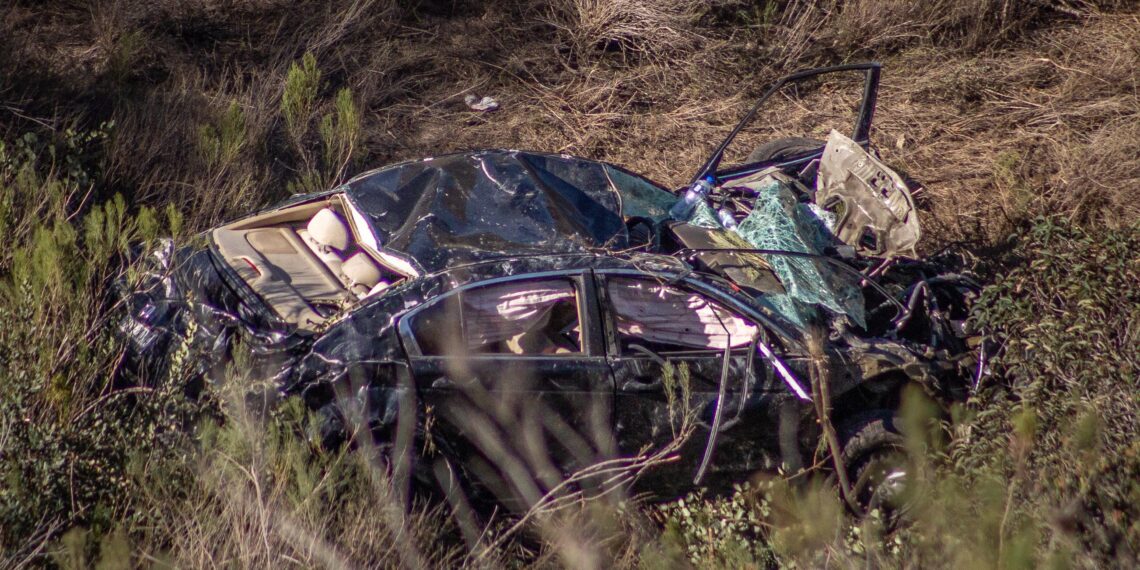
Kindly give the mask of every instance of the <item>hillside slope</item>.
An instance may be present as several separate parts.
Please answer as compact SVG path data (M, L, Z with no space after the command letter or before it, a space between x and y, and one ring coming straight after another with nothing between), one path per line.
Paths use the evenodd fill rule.
M1126 0L955 1L787 0L566 0L499 3L474 0L234 0L132 1L10 0L0 7L0 229L8 248L0 253L0 473L0 565L69 565L127 557L139 564L265 566L289 557L307 566L557 563L573 566L672 564L851 565L865 558L890 565L1027 565L1058 561L1084 567L1135 562L1140 548L1140 451L1137 447L1140 241L1140 51L1140 8ZM925 185L919 196L928 252L951 246L973 258L991 281L982 320L1003 342L992 383L931 442L931 509L914 528L879 540L858 524L812 525L804 521L841 518L825 498L772 481L733 496L650 509L586 511L548 520L524 538L495 543L470 522L432 511L406 519L365 458L314 456L291 435L305 426L299 410L250 415L223 393L193 405L172 387L116 392L107 383L120 351L110 334L109 282L122 273L129 242L171 235L183 238L292 193L328 188L362 171L400 160L492 146L561 152L617 163L672 187L683 184L770 81L795 69L865 60L886 64L872 138L885 160ZM816 135L818 109L784 107L744 135L743 148L775 136ZM501 109L475 113L463 101L468 94L495 97Z

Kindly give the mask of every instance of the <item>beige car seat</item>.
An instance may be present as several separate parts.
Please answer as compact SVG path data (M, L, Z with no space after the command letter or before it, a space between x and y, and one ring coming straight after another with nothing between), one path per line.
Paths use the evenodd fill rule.
M358 252L352 256L341 265L341 277L348 289L359 297L366 296L382 283L382 275L376 263L365 252Z
M350 242L348 227L338 214L329 208L324 208L317 212L308 223L306 228L311 239L324 251L336 250L342 252L347 249Z
M346 223L336 212L325 207L312 217L304 230L298 232L313 251L346 288L360 299L386 287L387 283L382 281L382 274L379 267L366 252L359 251L346 259L342 257L351 244L351 237Z
M304 229L299 230L298 234L309 248L329 269L333 274L339 277L343 261L342 254L350 245L351 239L347 225L335 211L325 207L312 217Z

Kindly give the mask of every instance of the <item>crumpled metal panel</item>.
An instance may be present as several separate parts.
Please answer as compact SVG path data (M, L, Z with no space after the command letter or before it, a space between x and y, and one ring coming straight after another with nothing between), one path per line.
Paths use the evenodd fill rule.
M429 274L459 264L510 256L583 252L601 248L626 249L629 241L622 214L623 199L616 184L626 185L625 208L636 214L652 216L661 205L654 203L653 185L601 163L567 156L501 150L454 155L403 163L360 176L346 184L345 191L357 207L365 214L385 250L402 256Z
M234 339L240 336L251 358L247 368L253 376L277 385L289 374L295 357L307 346L306 338L293 334L287 326L236 292L245 290L226 284L225 277L209 250L197 250L192 247L175 248L171 240L161 240L156 248L140 258L136 266L137 280L133 285L124 279L116 285L125 302L126 312L119 324L119 330L128 346L124 363L117 372L121 381L150 384L160 379L176 357L185 368L181 371L197 385L202 380L212 381L222 378L225 366L231 359Z
M829 137L819 165L815 203L836 215L836 224L832 231L844 242L856 248L860 254L877 257L916 256L915 247L921 235L918 217L911 194L899 175L876 159L851 139L834 130Z

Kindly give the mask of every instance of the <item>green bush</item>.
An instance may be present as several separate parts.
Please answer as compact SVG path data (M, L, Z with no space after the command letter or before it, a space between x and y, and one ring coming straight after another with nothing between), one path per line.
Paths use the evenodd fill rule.
M180 438L184 399L159 389L116 389L109 379L122 349L109 333L115 307L109 305L108 284L122 269L122 259L130 242L153 239L160 229L155 212L145 208L132 215L120 195L94 207L83 203L99 175L99 149L109 136L106 129L90 133L65 132L59 140L43 140L31 133L11 143L0 142L0 220L8 244L0 260L0 439L0 562L20 562L42 547L46 540L71 527L85 526L97 534L108 530L126 515L129 493L128 465L134 457L152 452L170 437Z
M1039 219L1012 252L1019 263L984 292L977 321L999 349L993 361L996 380L982 389L975 405L977 414L955 460L962 470L992 468L1008 474L1021 470L1031 474L1017 494L1027 517L1049 522L1050 533L1071 539L1096 562L1111 564L1135 560L1140 552L1140 445L1134 436L1140 421L1140 264L1140 227L1096 231L1071 227L1059 219ZM1030 448L1010 453L1010 432L1032 432ZM1020 451L1024 455L1021 464L1013 458Z
M287 184L290 191L296 193L314 192L327 189L341 181L362 154L358 144L362 134L362 118L350 89L342 88L337 92L330 112L319 115L317 131L322 152L313 152L307 141L311 123L320 106L318 98L322 85L322 74L312 53L305 53L300 64L292 63L286 78L281 99L280 111L285 120L286 133L300 161L301 167L298 176Z

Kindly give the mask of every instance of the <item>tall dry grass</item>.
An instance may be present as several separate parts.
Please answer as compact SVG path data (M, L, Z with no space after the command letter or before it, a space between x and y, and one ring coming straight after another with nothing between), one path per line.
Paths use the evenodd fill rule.
M917 71L916 80L887 76L878 128L884 156L910 172L921 172L931 197L926 223L948 239L976 239L993 242L1040 213L1061 213L1074 224L1119 227L1131 225L1140 214L1128 191L1140 181L1140 165L1135 126L1140 122L1140 107L1137 40L1140 36L1140 23L1134 15L1092 17L1083 26L1034 35L1024 45L960 62L929 53L904 56L900 63Z
M558 2L543 3L535 7L543 21L551 25L566 41L577 58L588 59L598 51L629 53L647 56L651 59L664 57L671 53L691 51L703 38L693 25L703 3L690 0L665 0L660 2L579 0L563 0Z
M35 300L4 307L2 372L15 410L27 402L31 423L0 421L0 454L9 459L31 434L60 447L39 446L35 474L44 491L20 504L33 515L19 545L0 554L0 564L93 564L100 560L193 567L292 564L311 567L562 565L580 567L655 565L904 565L1044 563L1070 553L1088 567L1105 561L1078 537L1092 536L1112 547L1122 541L1085 511L1035 524L1032 517L1056 514L1016 490L1030 480L1025 466L1050 465L1061 440L1088 440L1085 429L1033 430L1001 400L977 412L1014 437L980 456L1002 467L978 477L931 482L932 506L913 535L886 534L874 524L840 520L829 488L768 483L721 498L695 497L653 511L616 491L601 501L587 501L543 467L541 446L501 450L521 474L504 485L536 489L529 519L472 518L458 499L404 513L404 497L369 453L320 454L295 435L309 420L288 407L272 416L249 412L240 396L222 395L207 416L178 408L170 394L150 393L144 407L125 407L103 390L118 347L106 337L104 295L118 250L94 237L126 228L153 236L182 215L188 234L286 196L292 188L329 186L363 169L399 160L483 147L514 147L575 154L619 163L669 185L683 184L768 82L792 69L871 58L887 63L873 138L886 160L926 184L921 213L932 247L967 241L983 253L1041 213L1058 213L1069 225L1130 227L1140 216L1130 193L1140 180L1137 71L1140 26L1135 6L1123 1L909 1L666 2L561 0L553 3L219 0L147 3L101 0L88 3L15 1L0 7L0 138L12 148L29 131L52 141L58 155L42 155L35 179L6 178L0 232L14 247L0 257L0 277L13 284L13 251L47 269L74 270L58 252L77 252L99 269L66 291L40 285L58 278L28 277L6 297ZM771 135L802 134L854 105L852 95L820 89L808 107L786 99L741 140L745 148ZM309 53L320 76L293 120L282 111L291 69L304 67ZM487 413L487 447L533 417L508 407ZM98 152L67 147L68 129L99 133L103 123L114 123ZM495 96L503 105L496 113L475 114L461 103L467 93ZM1119 500L1085 489L1078 503L1091 511ZM1096 462L1098 482L1130 467ZM81 163L87 179L62 174ZM947 467L935 450L930 471ZM968 431L968 418L949 427Z

